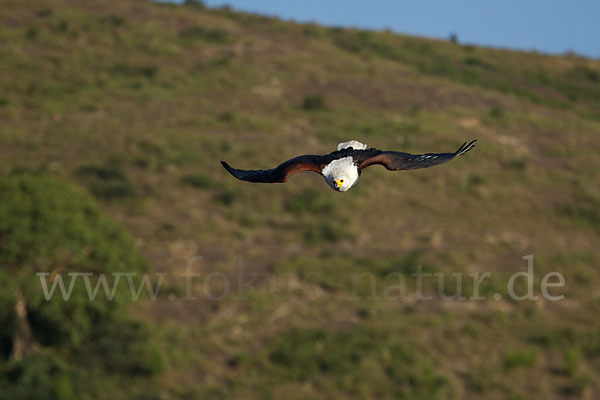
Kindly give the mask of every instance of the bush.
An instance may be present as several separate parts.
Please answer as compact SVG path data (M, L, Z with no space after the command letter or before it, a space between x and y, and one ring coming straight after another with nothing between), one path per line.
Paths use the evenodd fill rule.
M343 240L352 238L353 236L346 224L342 224L338 221L334 223L327 220L323 220L314 225L310 225L305 233L305 238L308 243L315 244L319 244L323 242L328 242L335 243Z
M221 203L226 206L231 206L238 197L238 192L234 191L230 189L223 189L216 197L217 201Z
M517 351L512 351L505 354L505 367L508 369L512 369L520 367L531 367L535 365L537 361L537 352L534 348Z
M117 27L121 26L125 24L125 18L122 16L115 14L111 13L102 17L101 20L102 22L112 26Z
M87 165L79 168L75 171L75 175L81 183L89 189L93 195L100 199L107 200L113 200L137 197L137 190L129 178L121 168L114 166Z
M140 77L145 78L150 80L155 78L159 70L159 67L147 65L145 66L131 65L123 63L120 63L113 66L110 70L112 75L117 76L128 78Z
M473 56L467 56L469 57L465 57L464 61L465 65L476 67L479 67L485 69L493 70L494 68L492 65L485 61L477 57Z
M215 187L214 181L209 177L203 175L197 174L187 174L182 177L181 182L186 185L193 187L197 189L209 189Z
M41 399L68 400L73 398L73 388L67 365L61 361L47 355L35 354L20 363L12 363L0 369L3 372L0 375L0 385L6 390L0 393L0 399L21 400L29 399L34 400Z
M492 106L489 111L489 113L491 117L496 119L500 119L504 118L505 114L505 111L503 107L499 106Z
M202 10L206 8L204 1L200 0L184 0L183 3L184 6L189 6L197 8Z
M69 371L90 366L90 357L97 353L99 360L92 365L102 365L106 371L112 367L131 374L155 374L162 369L160 355L146 344L149 336L142 327L129 321L124 307L131 298L128 285L118 284L113 301L108 301L101 288L99 294L93 301L89 299L83 278L75 279L69 300L65 301L59 287L47 301L37 273L46 273L48 289L60 275L67 290L73 278L68 276L69 272L91 273L95 276L117 272L141 273L146 269L146 264L139 254L133 238L117 224L102 214L88 195L80 189L49 178L27 175L16 175L0 179L0 279L4 284L0 289L0 381L11 399L30 398L53 398L64 399L72 397ZM20 336L29 347L15 356L13 339ZM26 313L16 312L17 301L25 306ZM120 357L126 357L127 363L114 362ZM92 277L90 284L94 289L96 282ZM100 362L109 359L111 364Z
M119 320L112 323L108 323L100 327L88 338L86 346L92 349L91 357L95 357L97 363L106 370L111 372L130 375L145 375L152 376L164 371L164 359L161 352L150 344L150 332L146 326L138 322Z
M327 215L334 209L334 204L331 195L322 195L313 190L307 190L295 196L285 204L285 208L292 214L301 214L307 212L307 213Z
M443 398L449 387L447 378L437 374L433 368L425 361L417 350L408 345L394 332L386 330L378 330L364 326L359 326L349 330L339 331L327 329L291 330L279 336L268 350L266 364L262 364L273 377L285 381L306 382L304 381L332 382L336 390L343 390L354 395L361 390L375 390L370 396L363 391L363 398L402 398L406 399ZM381 383L376 389L368 388L361 385L366 376Z
M586 224L598 230L600 229L600 199L592 195L584 194L579 194L575 200L571 203L560 206L558 209L561 214L580 224Z
M193 26L188 28L184 29L179 32L179 36L183 39L190 40L200 40L219 44L223 44L231 42L231 37L229 32L225 30L218 28L209 29L201 26Z
M323 96L319 94L312 94L314 95L309 95L305 97L301 105L302 109L307 110L320 110L325 108L325 102Z
M580 356L578 350L570 349L565 355L564 365L564 369L565 373L569 376L574 376L578 369Z

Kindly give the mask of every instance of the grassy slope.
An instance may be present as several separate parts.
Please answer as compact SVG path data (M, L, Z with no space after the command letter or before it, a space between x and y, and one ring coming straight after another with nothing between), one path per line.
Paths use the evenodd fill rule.
M156 270L170 273L160 301L140 303L139 314L153 323L167 355L168 371L153 382L121 382L114 376L106 398L158 392L174 398L310 398L319 395L330 398L563 398L598 395L600 374L600 337L598 285L599 228L600 62L572 56L559 57L485 49L391 34L302 25L229 11L131 1L109 1L92 4L83 0L35 1L9 0L0 22L0 172L33 168L91 188L108 212L123 222L138 238L143 252ZM315 175L302 175L285 185L251 185L233 180L218 164L221 158L238 167L268 167L299 153L327 153L343 140L358 139L372 146L416 152L449 151L471 137L480 139L475 152L442 167L394 175L378 167L366 171L359 185L346 194L334 193ZM474 302L415 301L411 274L419 264L434 272L491 271L494 278L483 288L489 297L504 286L511 273L526 268L522 256L534 253L537 284L545 272L558 270L566 276L565 300L557 303L496 301ZM240 264L246 274L261 274L254 287L220 300L169 301L167 293L184 294L182 274L189 259L197 255L205 257L195 267L204 276L220 270L235 278ZM397 271L406 273L409 296L400 300L381 296L388 274ZM351 278L367 270L374 274L379 295L371 299L367 285ZM310 95L320 95L326 104L321 109L307 110L301 104ZM200 278L193 289L202 294Z

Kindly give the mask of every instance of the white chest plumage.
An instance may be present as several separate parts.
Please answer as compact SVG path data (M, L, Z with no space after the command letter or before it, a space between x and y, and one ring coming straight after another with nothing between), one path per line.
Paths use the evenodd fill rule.
M354 162L353 158L350 156L349 156L334 160L324 167L322 171L322 174L329 185L336 190L341 191L346 191L352 187L357 181L359 177L358 169Z

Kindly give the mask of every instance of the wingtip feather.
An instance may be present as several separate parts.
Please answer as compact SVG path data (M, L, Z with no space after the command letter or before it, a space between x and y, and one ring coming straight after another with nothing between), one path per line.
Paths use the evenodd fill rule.
M477 142L477 139L473 140L467 144L467 142L463 143L456 152L456 156L459 156L464 154L469 151L475 146L475 142Z
M225 161L221 161L222 166L231 174L235 176L233 172L233 168L226 162Z

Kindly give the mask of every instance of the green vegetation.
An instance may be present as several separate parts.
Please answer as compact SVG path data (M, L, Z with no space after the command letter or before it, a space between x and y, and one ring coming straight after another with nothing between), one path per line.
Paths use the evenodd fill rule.
M0 273L4 284L0 293L2 330L0 338L0 366L4 391L0 395L8 399L43 398L69 399L74 398L74 393L93 394L94 388L87 380L100 368L105 374L116 372L125 376L154 375L162 370L162 354L149 346L150 332L143 325L130 319L125 312L125 302L128 298L124 284L117 288L113 301L101 296L89 302L83 279L76 281L67 302L58 290L49 300L44 297L38 274L43 273L48 286L60 274L65 285L71 287L67 272L94 274L93 286L101 275L119 272L137 273L145 270L145 263L139 255L131 237L119 226L101 213L87 194L78 189L51 178L29 175L13 175L0 180Z
M350 396L358 394L362 397L421 399L426 398L447 398L449 394L449 385L446 377L437 374L433 368L413 349L391 331L380 332L365 327L349 331L330 331L322 329L311 330L293 329L277 338L267 355L267 360L262 367L269 374L285 381L300 382L315 382L326 391L341 391ZM373 369L374 365L383 370L380 376ZM365 377L369 377L375 381L365 384Z
M83 185L87 186L96 197L107 200L128 198L136 196L136 190L131 181L120 168L113 166L108 166L86 165L79 168L75 171L75 175Z
M207 176L199 174L187 174L182 177L182 183L198 189L209 189L215 187L215 184L211 178Z
M599 236L600 61L570 55L558 56L484 48L380 32L299 24L188 0L182 5L128 0L107 0L101 4L71 0L8 0L0 26L0 317L0 399L356 399L563 399L600 397ZM224 159L236 168L270 168L295 155L330 152L340 142L355 139L374 147L418 153L454 151L464 140L479 138L476 150L444 166L395 174L375 166L364 171L357 186L347 193L334 193L317 174L300 174L284 185L253 185L233 179L218 163ZM113 301L89 301L82 280L75 282L71 301L45 300L37 274L144 272L168 274L157 299L132 302L127 285L120 285ZM440 300L438 276L431 275L422 284L430 300L418 300L414 272L445 274L444 291L449 297L462 286L464 296L472 296L476 287L469 273L492 273L478 288L485 301ZM534 254L536 301L512 301L505 288L512 274L527 270L523 255ZM556 271L564 275L566 286L549 288L551 295L565 295L564 301L544 301L539 290L544 274ZM189 287L181 275L188 265L195 273ZM520 279L514 287L522 295L528 286ZM182 300L191 288L196 300ZM452 273L463 273L460 285Z
M505 364L506 368L511 369L521 367L532 367L535 365L537 358L537 353L535 349L528 349L526 350L509 352L505 357Z
M179 36L186 39L195 40L203 40L208 42L221 43L226 43L230 41L229 34L227 31L220 29L207 29L201 26L194 26L180 31Z
M312 95L307 95L304 99L302 103L302 108L305 110L317 110L324 109L325 107L325 102L322 95L316 94Z

